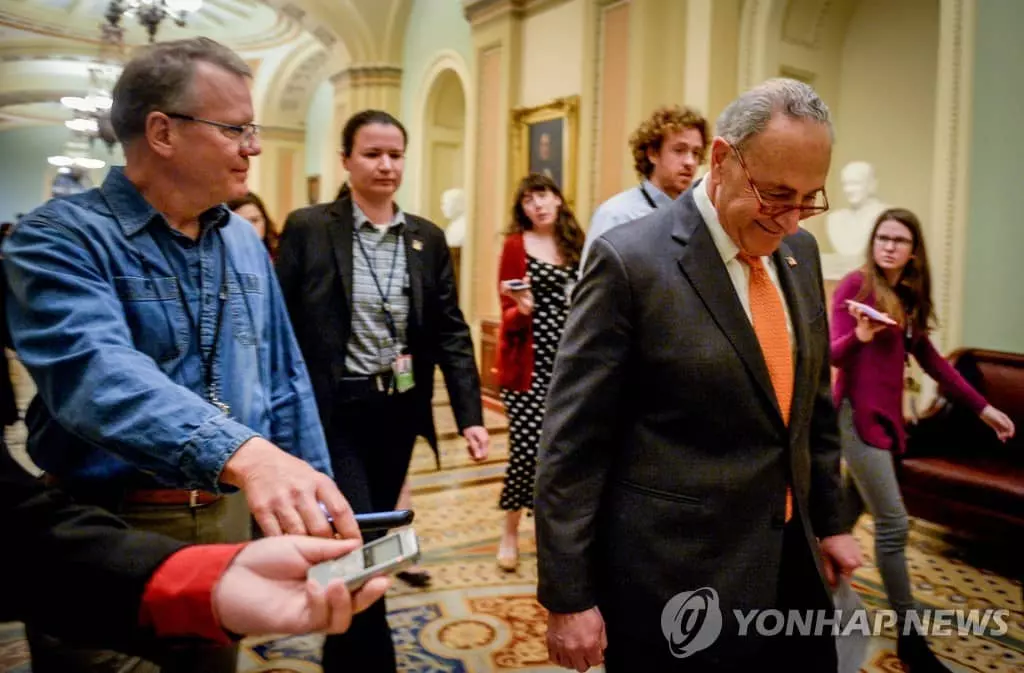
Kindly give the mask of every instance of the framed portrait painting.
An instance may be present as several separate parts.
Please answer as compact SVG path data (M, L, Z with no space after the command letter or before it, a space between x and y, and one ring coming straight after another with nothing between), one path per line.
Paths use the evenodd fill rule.
M528 108L519 108L512 111L512 167L511 178L514 186L529 173L540 173L548 176L560 187L567 201L573 204L575 195L577 138L579 96L557 99L544 105Z

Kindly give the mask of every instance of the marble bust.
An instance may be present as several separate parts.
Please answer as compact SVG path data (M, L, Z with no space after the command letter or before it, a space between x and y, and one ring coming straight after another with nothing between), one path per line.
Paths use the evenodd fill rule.
M824 276L829 279L837 280L864 262L869 237L876 219L888 206L877 197L877 182L872 164L862 161L853 161L844 166L840 174L843 193L848 203L848 207L833 211L827 217L827 233L834 252L822 256Z
M462 246L465 236L466 225L465 220L465 200L464 191L460 188L452 188L443 192L441 199L441 209L444 217L450 221L445 231L446 239L449 247L454 248Z

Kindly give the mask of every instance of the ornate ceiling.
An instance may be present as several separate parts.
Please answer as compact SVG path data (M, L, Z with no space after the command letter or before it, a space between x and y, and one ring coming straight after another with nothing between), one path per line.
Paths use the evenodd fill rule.
M329 77L355 61L401 65L401 47L412 0L204 0L201 10L189 16L183 28L166 18L158 27L157 41L205 34L232 47L256 68L255 94L257 111L271 124L300 126L315 88ZM102 47L101 26L110 0L0 0L0 130L28 124L59 124L70 116L59 102L61 96L83 95L89 85L89 66L99 61L119 58ZM122 19L127 50L149 41L145 30L133 16Z

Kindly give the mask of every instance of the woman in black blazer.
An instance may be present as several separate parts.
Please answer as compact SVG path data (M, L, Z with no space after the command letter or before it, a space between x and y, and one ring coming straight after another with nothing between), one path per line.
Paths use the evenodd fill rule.
M436 365L442 368L457 423L475 461L486 458L489 438L483 425L479 380L469 329L459 309L451 260L442 230L431 222L400 210L393 198L401 183L407 137L401 123L385 111L365 110L349 119L342 132L342 160L350 180L335 202L301 209L289 215L278 244L277 271L291 319L313 383L339 487L357 513L395 509L417 435L425 437L437 448L431 403ZM348 634L326 639L323 661L324 672L361 670L385 673L395 670L395 659L383 602L355 618Z

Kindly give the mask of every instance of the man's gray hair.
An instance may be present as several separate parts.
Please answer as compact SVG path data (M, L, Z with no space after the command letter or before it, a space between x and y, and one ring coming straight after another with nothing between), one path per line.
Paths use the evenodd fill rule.
M765 129L774 115L780 113L795 119L806 119L827 125L830 136L834 141L834 132L828 107L811 86L797 80L786 78L774 78L766 81L746 91L728 105L719 116L716 123L716 133L738 149L749 139Z
M143 49L126 65L114 88L110 122L118 139L124 145L144 135L147 116L154 111L187 114L194 104L192 87L196 63L203 61L243 77L252 77L251 70L244 60L230 49L209 38L199 37L190 39L158 43Z

